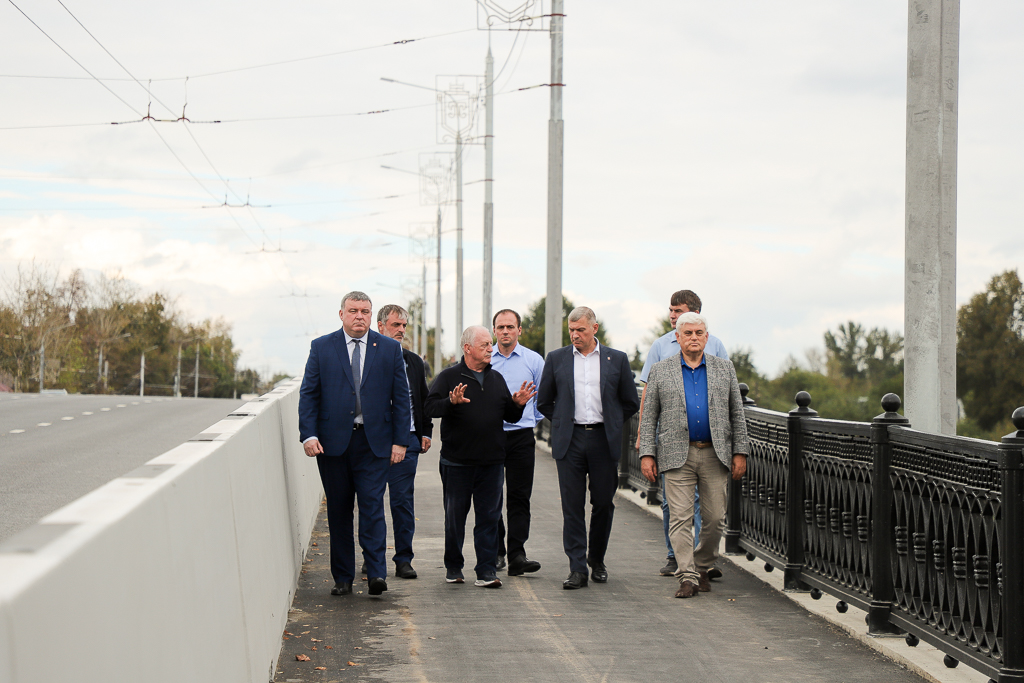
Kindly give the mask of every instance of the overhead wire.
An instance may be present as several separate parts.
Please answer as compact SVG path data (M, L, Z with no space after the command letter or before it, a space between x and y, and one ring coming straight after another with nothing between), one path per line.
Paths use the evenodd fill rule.
M163 82L202 78L301 62L327 58L388 47L398 46L461 34L478 30L475 28L464 29L414 38L391 41L378 44L334 52L295 58L204 73L181 76L146 79L155 82ZM88 80L83 77L69 76L55 76L20 74L0 74L0 78L46 79L57 80ZM114 78L100 79L106 81L126 81L134 79ZM13 6L13 0L9 0Z

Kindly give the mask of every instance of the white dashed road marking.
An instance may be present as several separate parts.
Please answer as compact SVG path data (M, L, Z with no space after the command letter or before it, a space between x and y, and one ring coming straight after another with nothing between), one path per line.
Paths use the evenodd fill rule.
M116 407L118 408L122 408L127 407L126 404L117 404Z
M95 414L91 411L85 411L81 414L84 415L92 415Z
M64 421L68 421L76 419L75 418L71 416L66 416L61 418L63 422Z
M44 427L51 426L51 423L47 422L42 422L37 424L38 427Z
M23 433L26 431L23 429L15 429L10 431L11 434L18 434Z
M111 408L107 407L103 407L105 408L101 408L101 411L106 412L111 410Z

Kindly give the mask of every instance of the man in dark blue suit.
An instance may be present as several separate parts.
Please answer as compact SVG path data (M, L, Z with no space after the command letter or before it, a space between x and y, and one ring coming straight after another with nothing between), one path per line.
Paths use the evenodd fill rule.
M570 563L570 574L563 584L563 589L578 589L588 585L588 563L591 569L590 576L595 582L604 583L608 578L605 557L611 530L614 510L613 500L618 480L618 460L621 450L623 422L639 410L639 399L626 353L599 345L596 336L598 325L594 312L587 307L577 307L568 316L571 345L553 351L547 356L537 397L537 409L551 421L551 445L557 468L563 513L563 546ZM585 516L588 476L591 507L589 544Z
M308 457L316 457L326 496L330 532L331 568L335 584L331 591L333 595L351 594L354 574L353 505L358 499L359 517L359 539L368 571L368 594L379 595L386 590L386 528L383 500L390 465L402 462L410 436L410 394L400 343L371 330L372 304L367 294L356 291L345 294L339 314L343 329L313 340L300 392L299 409L300 440Z

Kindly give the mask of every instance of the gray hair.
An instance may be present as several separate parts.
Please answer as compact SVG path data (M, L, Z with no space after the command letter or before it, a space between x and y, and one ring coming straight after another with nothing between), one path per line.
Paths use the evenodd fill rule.
M491 332L482 326L476 325L465 328L461 337L460 348L464 347L467 345L471 346L474 344L477 337L481 332L487 335L488 339L491 340Z
M708 327L706 318L701 314L690 311L682 314L677 320L675 328L677 332L682 330L683 326L686 324L693 324L702 325L707 333Z
M408 321L409 315L405 308L395 304L387 304L380 308L377 315L377 323L385 323L390 315L393 313L397 314L399 320Z
M593 310L585 306L578 306L571 311L568 316L568 322L575 322L581 320L583 320L589 324L594 324L597 322L596 315Z
M344 309L346 302L350 300L358 302L366 301L370 303L372 308L372 302L369 296L361 291L355 290L343 295L341 302L341 308Z

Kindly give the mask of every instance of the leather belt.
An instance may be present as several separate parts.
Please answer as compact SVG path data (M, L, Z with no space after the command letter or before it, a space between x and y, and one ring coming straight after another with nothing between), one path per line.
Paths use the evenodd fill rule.
M586 431L590 431L605 427L603 423L581 424L578 423L573 426L578 427L583 429Z
M365 428L363 423L354 423L353 426L353 431L361 430Z
M699 449L702 449L712 447L713 445L712 441L694 441L690 440L690 445Z

